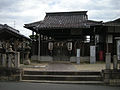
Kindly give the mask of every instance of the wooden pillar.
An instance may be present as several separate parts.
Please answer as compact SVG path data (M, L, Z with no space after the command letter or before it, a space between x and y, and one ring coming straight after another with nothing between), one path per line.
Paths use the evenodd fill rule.
M40 46L41 41L40 43L41 39L41 34L39 34L38 41L38 60L40 60L40 48L41 44Z
M109 35L108 34L109 28L107 28L106 37L106 69L109 70L111 69L111 53L109 51L109 43L113 43L112 42Z
M106 53L109 53L109 49L108 51L109 47L108 40L108 34L106 37Z
M82 48L82 56L84 57L85 56L84 53L84 47L85 45L83 41Z
M113 58L113 69L116 70L118 69L118 62L117 55L114 55Z
M95 32L96 28L94 26L92 37L91 35L91 40L90 53L90 64L95 64L96 62L96 47L95 36Z

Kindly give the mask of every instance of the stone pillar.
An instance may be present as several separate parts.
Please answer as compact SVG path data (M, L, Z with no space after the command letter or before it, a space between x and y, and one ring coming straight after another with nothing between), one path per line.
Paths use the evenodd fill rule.
M103 80L105 84L109 84L110 82L111 74L111 70L104 70L103 73Z
M106 68L107 70L111 69L111 53L106 53L106 60L105 58L106 62Z
M117 55L114 55L113 58L113 69L117 70L118 68L118 64Z
M6 67L6 61L7 57L6 59L6 54L2 54L2 66L5 67Z
M15 55L15 68L19 68L20 66L20 52L16 52Z
M12 58L11 54L8 54L8 67L11 68L12 66Z
M90 46L90 64L95 64L96 62L96 47L94 46Z
M76 59L77 64L80 64L80 49L77 49L77 61Z

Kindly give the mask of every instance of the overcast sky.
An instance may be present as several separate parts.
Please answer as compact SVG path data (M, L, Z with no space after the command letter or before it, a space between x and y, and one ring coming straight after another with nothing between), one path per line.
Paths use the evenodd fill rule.
M84 10L89 12L87 13L90 20L105 21L113 20L119 18L120 18L120 0L0 0L0 24L7 24L13 27L14 27L14 20L15 22L15 28L19 30L20 32L21 33L27 36L29 36L31 33L31 31L27 29L23 28L24 24L30 23L33 22L43 20L45 15L45 12L56 12L73 11L79 11Z

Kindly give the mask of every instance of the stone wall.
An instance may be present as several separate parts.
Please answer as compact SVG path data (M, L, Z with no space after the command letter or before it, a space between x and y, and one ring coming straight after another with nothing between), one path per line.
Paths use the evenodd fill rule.
M0 67L0 81L20 81L23 70L22 69L10 68Z
M114 85L120 85L120 70L104 70L102 71L103 73L103 79L105 84Z

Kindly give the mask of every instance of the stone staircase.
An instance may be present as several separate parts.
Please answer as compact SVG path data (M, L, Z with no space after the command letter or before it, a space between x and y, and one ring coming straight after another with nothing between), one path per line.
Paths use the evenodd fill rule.
M103 84L102 80L102 76L100 72L91 71L93 72L87 71L88 72L84 71L79 71L81 72L75 71L24 71L23 75L22 76L21 81L27 82L31 82L46 83L64 83L79 84Z

